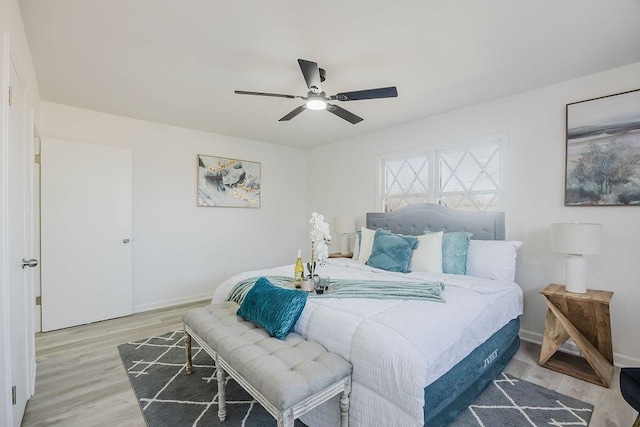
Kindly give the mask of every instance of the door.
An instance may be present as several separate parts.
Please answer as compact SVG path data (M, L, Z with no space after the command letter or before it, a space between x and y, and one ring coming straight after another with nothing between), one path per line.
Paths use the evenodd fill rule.
M41 294L42 330L48 331L132 314L132 156L130 150L78 142L41 139Z
M11 356L11 381L13 402L13 426L20 426L27 400L31 396L29 375L30 371L28 364L31 359L29 343L33 340L29 326L28 318L33 312L32 302L29 297L33 294L30 268L23 267L22 262L23 258L29 258L28 249L28 240L30 201L27 176L29 171L27 155L27 140L25 136L26 120L24 88L12 62L10 68L10 80L11 100L9 108L8 141L8 208L9 300L9 315Z

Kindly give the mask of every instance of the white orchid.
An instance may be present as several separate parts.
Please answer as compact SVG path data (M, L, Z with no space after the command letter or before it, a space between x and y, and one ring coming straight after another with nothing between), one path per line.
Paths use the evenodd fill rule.
M313 278L315 270L315 262L322 266L329 255L329 247L328 245L331 240L330 227L323 215L313 211L310 221L311 226L310 237L312 245L312 267L310 272Z

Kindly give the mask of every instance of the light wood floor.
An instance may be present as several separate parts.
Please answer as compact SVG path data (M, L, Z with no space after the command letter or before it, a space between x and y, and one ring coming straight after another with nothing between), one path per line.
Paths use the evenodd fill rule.
M117 351L117 345L150 336L181 329L181 314L190 308L207 304L202 302L137 314L123 318L51 332L36 334L37 375L36 382L36 393L28 403L22 426L146 426ZM607 389L539 367L536 363L541 346L523 342L518 353L508 366L506 372L523 379L594 404L595 408L590 427L621 426L631 426L637 414L626 404L619 392L619 369L616 369L615 378L611 388Z

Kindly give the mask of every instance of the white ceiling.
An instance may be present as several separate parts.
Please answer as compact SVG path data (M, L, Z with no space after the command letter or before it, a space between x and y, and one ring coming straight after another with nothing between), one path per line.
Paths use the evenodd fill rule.
M542 0L534 1L492 0L385 0L296 0L19 0L43 100L113 114L289 146L307 148L371 132L413 120L640 61L640 0ZM325 111L306 111L287 123L277 120L303 102L299 100L235 95L234 89L304 95L308 92L296 59L313 60L328 72L323 87L327 94L396 85L400 97L336 103L365 119L355 126Z

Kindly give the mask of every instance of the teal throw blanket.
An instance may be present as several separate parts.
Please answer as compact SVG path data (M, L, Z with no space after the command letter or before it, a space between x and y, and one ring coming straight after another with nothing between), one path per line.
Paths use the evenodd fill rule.
M383 299L425 300L439 302L446 302L443 296L444 284L439 282L385 281L363 280L332 279L328 291L321 295L310 293L308 298L358 298ZM252 277L239 282L230 292L226 300L241 304L246 294L260 277ZM275 285L293 288L293 278L285 276L268 276L268 280Z

